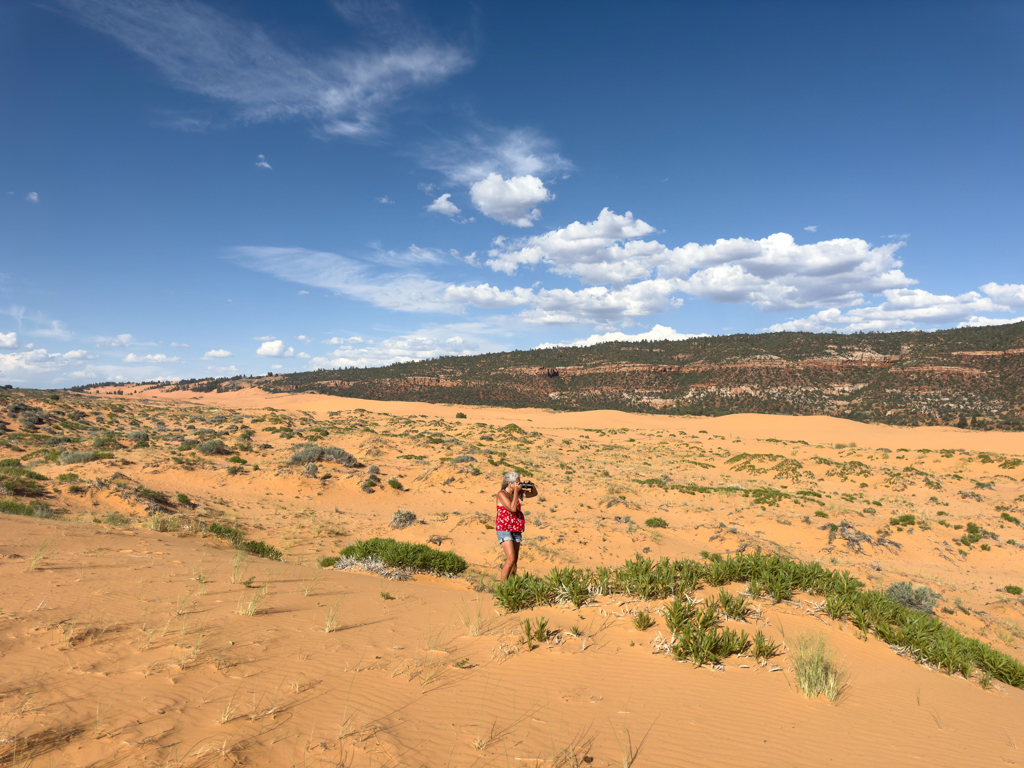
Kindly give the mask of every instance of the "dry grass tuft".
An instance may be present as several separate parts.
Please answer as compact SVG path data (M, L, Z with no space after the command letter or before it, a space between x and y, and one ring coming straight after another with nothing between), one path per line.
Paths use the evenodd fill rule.
M836 662L834 653L829 649L823 636L819 635L804 635L797 638L790 649L790 658L796 677L798 688L809 698L814 699L823 693L830 702L835 702L845 687L846 672Z

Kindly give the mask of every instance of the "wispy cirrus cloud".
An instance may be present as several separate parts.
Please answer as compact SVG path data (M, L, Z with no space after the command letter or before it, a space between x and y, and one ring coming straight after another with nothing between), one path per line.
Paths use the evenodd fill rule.
M409 90L438 83L467 67L471 60L463 50L417 36L372 47L320 55L286 50L257 24L232 18L195 0L55 0L59 5L90 28L111 36L156 67L179 88L234 105L244 120L255 121L300 117L314 121L324 134L358 137L376 132L382 112Z

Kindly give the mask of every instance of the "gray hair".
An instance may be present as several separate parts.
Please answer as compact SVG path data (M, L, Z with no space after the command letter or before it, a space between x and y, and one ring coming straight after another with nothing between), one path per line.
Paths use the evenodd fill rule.
M503 477L501 489L505 490L507 486L511 483L519 481L521 479L521 475L517 472L513 471L509 471L504 474Z

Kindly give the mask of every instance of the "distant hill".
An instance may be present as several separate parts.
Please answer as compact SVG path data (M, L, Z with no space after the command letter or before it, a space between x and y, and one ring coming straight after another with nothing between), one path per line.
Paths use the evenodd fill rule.
M955 425L989 429L1023 429L1024 421L1024 323L928 332L837 334L791 333L744 334L679 341L621 343L443 358L374 368L324 370L273 376L250 382L272 392L313 392L379 400L427 401L457 404L547 408L570 411L599 409L705 415L752 413L821 414L866 421L910 425ZM228 380L212 380L183 386L201 389L232 388Z

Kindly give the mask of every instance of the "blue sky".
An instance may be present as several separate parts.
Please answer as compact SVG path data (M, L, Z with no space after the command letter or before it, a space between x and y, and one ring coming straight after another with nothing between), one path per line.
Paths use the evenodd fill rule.
M10 1L0 8L0 381L55 388L89 381L171 379L350 366L619 338L664 338L770 330L856 331L941 328L1009 322L1024 316L1020 244L1024 239L1024 46L1024 4L1014 3L826 2L447 2L443 3L102 0Z

